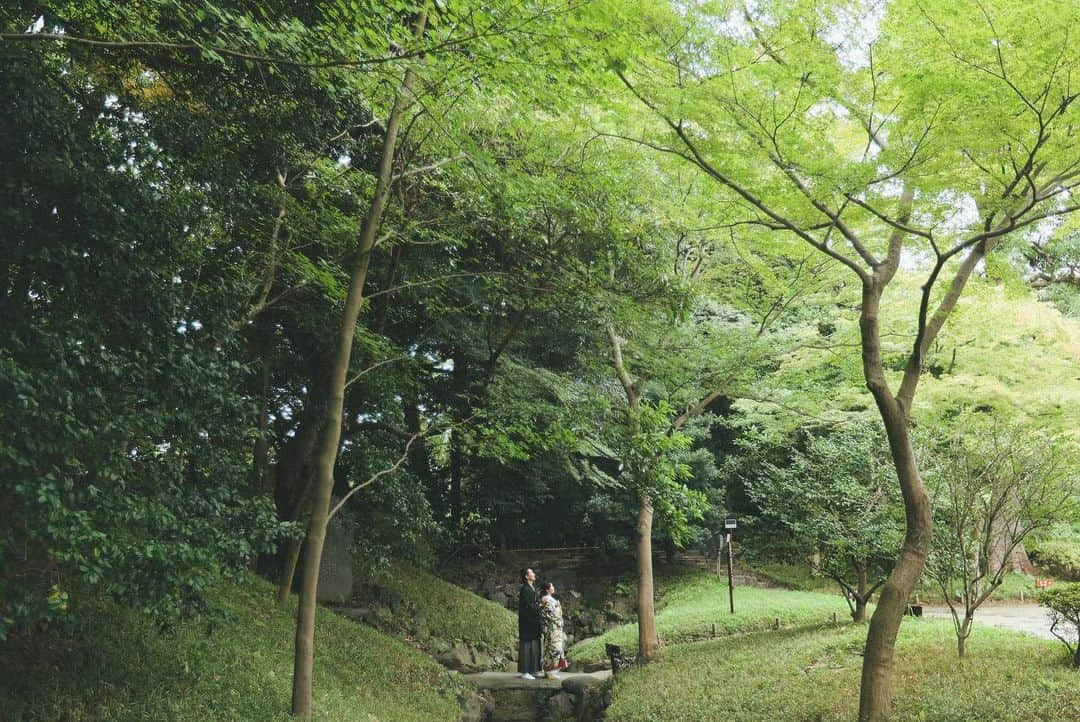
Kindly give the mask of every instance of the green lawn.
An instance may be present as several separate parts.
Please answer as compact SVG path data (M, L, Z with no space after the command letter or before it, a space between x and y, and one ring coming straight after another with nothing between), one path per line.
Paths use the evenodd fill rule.
M848 721L857 717L858 691L865 626L849 624L840 626L826 625L756 633L666 648L663 661L618 675L613 692L614 702L606 717L613 722L689 722L721 720ZM970 722L976 720L1080 720L1080 673L1066 666L1061 644L980 626L970 640L967 660L958 664L951 624L945 620L905 619L897 646L893 721Z
M387 626L394 628L400 633L415 636L418 629L418 620L422 619L425 634L417 641L423 645L429 637L449 641L464 641L478 648L494 652L502 652L515 648L517 641L516 614L497 604L422 570L395 562L388 571L375 576L359 579L364 584L378 589L380 596L389 603L394 614L393 618L387 620Z
M828 578L814 575L808 565L774 562L753 567L755 572L775 583L788 589L838 594L840 589L836 582ZM1006 601L1031 600L1035 594L1035 577L1018 573L1009 573L1004 576L1002 585L997 588L991 596L991 601ZM923 602L935 604L943 604L940 587L934 582L923 580L916 591Z
M14 720L215 722L289 720L296 598L282 610L274 606L272 586L254 577L240 586L223 585L215 600L232 618L208 635L205 623L187 623L163 637L145 617L106 606L87 614L77 636L37 641L31 656L0 647L0 679L1 719ZM314 707L316 719L337 722L448 722L459 718L456 690L444 670L422 653L372 629L320 609L317 619Z
M753 588L735 588L735 615L729 612L728 587L709 572L694 570L664 581L657 607L656 619L658 632L666 645L708 638L715 623L718 636L767 629L778 619L783 627L819 624L831 619L834 611L840 621L849 619L850 612L842 597L836 594ZM569 653L570 660L580 662L598 660L605 658L604 645L609 642L621 645L626 653L637 649L637 624L631 623L615 628L598 637L585 640L572 648Z

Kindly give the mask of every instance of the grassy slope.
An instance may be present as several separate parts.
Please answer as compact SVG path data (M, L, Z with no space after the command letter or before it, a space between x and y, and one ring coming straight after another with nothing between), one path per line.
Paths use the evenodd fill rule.
M844 624L757 633L667 648L663 661L619 676L613 692L614 702L607 715L612 722L691 722L720 719L771 720L853 720L857 714L859 678L865 634L864 626ZM972 637L966 661L958 665L950 622L943 620L909 619L903 624L897 648L893 720L902 721L968 722L974 720L1080 720L1080 685L1076 671L1065 666L1060 644L981 626Z
M778 617L784 626L824 623L835 612L841 621L850 615L847 606L841 596L808 592L746 588L735 588L735 614L730 614L727 586L710 573L696 570L687 572L667 582L657 606L657 630L666 645L709 637L714 623L720 635L768 629ZM626 651L636 650L637 629L636 622L612 629L598 637L585 640L571 649L569 655L571 660L579 662L604 659L604 643L617 643Z
M0 718L18 720L167 720L174 721L287 720L290 701L295 600L285 609L275 608L271 586L254 578L240 586L223 586L216 600L233 617L207 636L204 624L183 624L172 634L160 637L151 623L136 614L106 608L87 616L79 638L46 655L38 647L34 663L0 656L0 669L20 669L20 675L0 674L0 697L5 703ZM455 692L443 670L428 657L372 629L320 609L317 621L314 718L347 722L449 722L459 717Z
M422 615L428 631L432 637L450 641L461 640L479 648L494 651L508 650L516 646L517 638L516 614L503 607L424 571L401 564L395 564L388 573L360 580L387 591L404 601L407 613L397 615L405 633L411 630L403 628L415 624L416 615Z
M810 567L805 564L796 564L776 562L754 566L754 571L775 583L788 589L826 593L838 593L840 589L839 585L831 579L818 575L814 575Z

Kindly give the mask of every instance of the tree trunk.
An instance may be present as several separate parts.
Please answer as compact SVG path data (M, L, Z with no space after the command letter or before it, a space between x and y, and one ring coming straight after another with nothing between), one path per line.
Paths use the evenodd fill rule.
M650 496L646 493L641 496L636 530L637 540L636 548L637 556L638 586L637 591L639 659L648 662L658 658L659 651L655 621L652 544L653 504Z
M452 375L453 398L452 402L455 425L450 434L450 447L449 452L450 472L449 507L451 528L456 531L460 530L462 518L462 488L465 469L465 442L460 427L465 421L471 405L470 401L469 374L468 362L463 353L455 352L453 356L454 364Z
M416 440L408 450L408 467L411 474L421 481L432 509L438 509L437 498L439 493L435 486L429 460L429 454L424 436L420 434L422 430L419 400L414 395L403 398L402 404L406 431L416 436Z
M299 420L293 434L287 438L277 454L277 461L274 466L274 495L279 517L283 520L294 521L298 519L298 510L311 476L311 460L319 438L324 417L325 398L322 390L330 368L320 353L319 359L312 364L307 397L300 412Z
M340 440L346 382L356 325L364 299L364 285L391 183L398 131L404 110L408 102L415 76L411 66L406 72L387 121L375 190L359 236L359 255L352 273L331 364L321 435L315 456L315 467L308 528L302 551L304 558L297 615L292 702L292 714L310 720L312 713L312 698L315 620L318 581ZM418 39L423 33L427 17L422 11L415 22L414 34Z
M909 433L907 411L889 389L884 373L881 357L878 313L881 289L875 284L866 283L863 289L860 323L864 377L877 405L884 424L905 507L906 532L898 559L881 589L878 603L868 628L861 678L859 722L885 722L890 718L894 645L909 600L922 573L928 553L932 529L932 518L929 498L918 471Z
M278 454L278 460L273 469L275 502L280 520L299 522L306 533L307 523L307 508L312 476L311 459L320 434L325 399L322 394L322 388L325 365L321 358L313 366L307 396L295 432L284 444ZM280 604L284 604L292 590L293 581L304 538L302 535L285 544L278 553L277 584L276 600Z
M1016 490L1012 488L1008 503L993 520L991 529L992 541L989 553L989 569L992 575L999 570L1033 575L1034 569L1022 541L1014 544L1015 537L1013 529L1017 522L1019 503Z
M852 616L853 621L857 623L861 623L866 621L866 614L867 598L859 596L855 600L855 607Z
M292 589L294 578L305 538L303 535L289 541L285 549L279 572L278 585L276 600L279 605L283 605L287 601ZM309 513L311 485L309 481L305 486L304 492L295 507L295 521L300 522L304 529L307 529Z
M966 640L970 634L972 619L970 611L965 617L958 629L957 638L957 649L959 658L963 659L965 655Z
M463 441L460 429L454 427L450 433L450 485L448 502L449 506L450 522L452 530L459 531L461 527L462 513L462 478L464 470L464 461Z
M288 599L291 592L300 554L304 540L303 536L290 540L286 548L281 562L276 597L276 602L283 606Z
M859 567L857 570L857 582L855 603L855 607L852 613L853 621L860 623L865 621L866 608L869 596L867 593L867 571L865 567Z
M262 365L259 382L259 402L258 433L254 446L252 468L252 486L256 495L261 497L265 491L268 471L269 439L270 388L272 369L270 354L272 343L272 337L268 337L262 345L261 351Z

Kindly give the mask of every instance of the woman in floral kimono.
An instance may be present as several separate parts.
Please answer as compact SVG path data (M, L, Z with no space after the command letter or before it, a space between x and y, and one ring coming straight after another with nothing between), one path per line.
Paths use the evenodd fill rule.
M568 665L565 654L565 635L563 629L563 614L560 602L554 596L555 589L553 583L546 582L540 586L541 595L539 603L541 622L541 668L549 678L559 678L559 672L566 669Z

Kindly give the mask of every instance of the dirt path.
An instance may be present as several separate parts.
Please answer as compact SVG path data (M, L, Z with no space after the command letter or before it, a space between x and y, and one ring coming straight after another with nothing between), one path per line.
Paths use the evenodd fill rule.
M1054 639L1050 631L1046 609L1036 604L998 604L981 607L975 613L975 623L1023 632L1043 638ZM924 606L924 614L928 616L949 618L951 615L948 607Z

